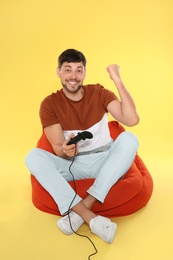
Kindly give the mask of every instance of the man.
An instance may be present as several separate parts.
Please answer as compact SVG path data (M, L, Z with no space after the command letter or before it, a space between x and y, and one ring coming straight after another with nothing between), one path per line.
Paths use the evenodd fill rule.
M99 84L83 85L86 72L86 60L84 55L80 52L74 49L67 49L58 57L58 63L57 74L61 81L62 89L45 98L41 104L40 111L40 117L43 129L46 136L53 148L55 155L41 149L35 148L27 155L26 164L29 169L41 184L51 195L59 207L60 212L63 217L56 223L62 232L69 235L77 231L84 222L88 224L92 232L108 243L112 243L116 232L116 224L109 219L102 216L96 216L92 209L92 207L96 201L103 202L110 189L129 169L135 157L138 146L138 140L132 133L126 132L121 133L115 141L111 140L108 125L108 112L117 120L127 126L135 126L139 121L139 117L136 111L134 101L126 89L120 77L119 66L114 64L107 67L107 72L117 88L120 98L118 99L114 93L106 89ZM89 189L87 198L81 199L73 190L68 183L73 177L69 170L72 160L75 155L72 171L75 179L95 178L94 184ZM77 133L83 131L88 131L92 133L93 138L78 142L78 144L67 144Z

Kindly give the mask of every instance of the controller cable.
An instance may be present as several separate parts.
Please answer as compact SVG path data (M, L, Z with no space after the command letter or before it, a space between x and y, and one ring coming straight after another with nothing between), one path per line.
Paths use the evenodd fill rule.
M71 207L77 195L77 188L75 179L73 174L71 170L71 168L73 164L75 159L76 149L76 145L75 143L74 155L72 159L72 161L69 167L69 171L72 176L74 187L75 194L70 204L68 209L68 213L67 213L68 215L70 226L73 232L77 235L81 237L87 238L92 245L95 251L95 252L91 254L88 256L88 260L90 260L92 256L96 255L98 252L98 251L94 243L88 236L81 234L80 234L75 231L74 230L72 226L72 225L69 213L70 213L71 209Z

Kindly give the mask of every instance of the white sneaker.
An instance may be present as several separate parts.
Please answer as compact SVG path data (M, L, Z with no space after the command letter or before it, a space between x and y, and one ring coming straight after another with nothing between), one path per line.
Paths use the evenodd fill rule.
M114 223L110 221L110 219L100 216L96 216L95 218L91 219L89 226L90 225L91 232L95 234L108 243L112 243L116 232L117 224Z
M67 235L73 234L75 230L75 233L81 226L84 222L84 221L78 214L73 211L72 210L69 214L63 217L59 220L57 221L57 225L62 232ZM69 218L70 216L70 220L69 222ZM71 226L70 224L71 222Z

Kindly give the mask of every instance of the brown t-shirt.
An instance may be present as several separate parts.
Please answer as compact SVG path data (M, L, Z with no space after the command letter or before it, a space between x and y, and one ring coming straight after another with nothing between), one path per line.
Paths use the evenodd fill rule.
M86 130L93 133L94 138L84 143L89 145L88 148L82 149L82 151L94 149L107 144L110 140L109 130L107 124L107 113L108 115L107 107L110 102L117 99L114 93L106 89L98 83L94 85L87 85L83 86L84 94L81 100L77 101L73 101L67 98L64 94L62 89L50 95L43 100L40 107L40 117L43 128L47 126L59 123L63 129L65 138L72 132L77 135L77 132Z

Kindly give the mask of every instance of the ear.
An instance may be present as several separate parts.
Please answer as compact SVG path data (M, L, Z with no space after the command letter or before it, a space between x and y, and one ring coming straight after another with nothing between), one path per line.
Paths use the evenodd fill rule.
M58 66L56 69L56 73L59 78L60 76L60 68Z
M85 67L84 76L84 80L86 76L86 69Z

